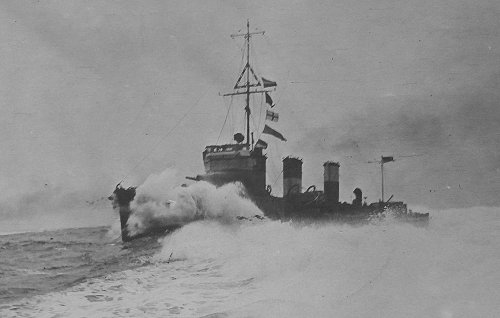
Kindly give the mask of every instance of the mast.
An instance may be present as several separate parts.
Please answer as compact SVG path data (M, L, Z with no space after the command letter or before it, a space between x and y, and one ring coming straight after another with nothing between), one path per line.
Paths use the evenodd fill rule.
M386 202L384 200L384 163L382 158L381 163L381 198L382 202Z
M246 92L246 105L245 109L246 115L246 126L247 130L246 137L246 143L248 147L250 144L250 126L249 128L250 120L250 105L249 107L250 101L250 75L249 71L250 65L249 61L250 55L250 36L249 25L249 21L247 18L247 32L246 36L247 48L247 70L246 75L247 73Z
M379 163L381 166L381 202L385 202L384 199L384 164L386 163L395 161L393 156L381 156L381 160L379 161L369 161L366 163Z
M391 156L385 156L387 157L381 156L380 164L381 164L381 197L382 202L386 202L384 200L384 164L389 162L393 162L394 160L395 159Z
M246 95L246 103L245 107L246 121L246 144L248 147L251 143L250 124L250 117L251 113L250 104L250 95L256 93L263 93L269 90L251 90L251 87L261 86L261 84L250 64L250 40L252 35L263 35L266 31L260 31L250 32L249 21L247 18L247 29L246 33L231 34L231 38L240 37L244 37L246 44L246 64L234 87L236 91L233 93L224 94L223 96L241 95L244 94ZM250 84L250 74L251 72L257 83L255 84ZM243 86L240 82L245 74L246 72L246 82ZM238 89L244 89L244 91L238 91Z

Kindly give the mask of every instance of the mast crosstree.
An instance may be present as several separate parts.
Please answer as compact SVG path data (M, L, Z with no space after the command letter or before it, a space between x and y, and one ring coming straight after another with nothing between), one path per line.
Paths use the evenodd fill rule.
M243 69L233 89L236 90L232 93L223 94L223 96L246 95L246 104L245 108L246 118L246 143L249 147L250 143L250 116L251 112L250 105L250 95L258 93L265 93L273 90L271 89L265 89L265 84L263 89L259 89L256 87L262 87L263 85L250 64L250 40L253 35L263 35L266 31L258 31L250 32L249 20L247 20L247 29L246 33L239 33L230 35L233 39L237 37L244 37L246 44L246 64ZM246 82L242 83L242 80L246 74ZM252 83L250 82L251 78L251 74L253 80L256 80ZM250 89L255 86L255 89Z

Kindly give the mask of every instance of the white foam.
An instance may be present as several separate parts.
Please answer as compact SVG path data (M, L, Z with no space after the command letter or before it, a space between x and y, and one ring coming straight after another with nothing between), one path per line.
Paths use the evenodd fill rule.
M144 232L153 227L159 225L186 224L190 222L202 219L215 219L226 223L235 221L238 216L250 217L263 214L250 200L245 199L245 191L241 184L237 183L227 184L218 188L206 182L198 182L186 187L174 186L175 174L172 170L166 170L160 174L150 176L143 185L138 187L136 198L131 203L132 214L128 222L128 226L132 235Z
M215 260L224 276L234 279L253 279L256 292L247 294L248 304L271 300L279 300L279 304L304 303L306 307L316 308L327 317L370 317L374 316L393 317L445 317L494 316L498 293L496 283L500 278L500 257L497 251L500 246L498 208L476 208L459 210L437 211L428 228L417 228L411 225L392 222L360 227L340 226L333 224L318 226L296 227L289 223L269 222L264 224L229 228L216 224L191 224L165 240L162 257L172 254L191 261ZM237 313L239 308L228 306L228 312ZM264 312L257 312L255 316L269 316Z
M196 317L218 313L222 317L496 317L498 312L500 269L500 225L498 208L472 208L440 211L432 211L430 225L425 228L390 221L356 227L331 224L303 226L272 221L257 224L245 223L224 223L208 220L190 223L164 239L162 249L152 260L151 265L93 280L61 293L46 296L16 311L6 310L0 314L35 314L39 317L61 315L65 317L76 317L84 313L88 316L97 317L115 316L134 317L140 316L159 317L169 316Z

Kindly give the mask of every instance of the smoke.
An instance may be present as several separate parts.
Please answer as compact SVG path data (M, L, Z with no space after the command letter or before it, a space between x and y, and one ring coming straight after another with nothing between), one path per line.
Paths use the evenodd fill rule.
M188 186L178 186L176 175L172 169L167 169L161 173L152 175L137 189L136 198L131 203L132 213L128 222L129 231L133 235L146 232L150 229L175 225L181 226L194 221L204 219L212 219L224 223L232 223L239 217L251 218L257 215L262 217L263 214L254 203L245 197L245 188L239 183L231 183L218 188L206 182L198 182Z
M347 120L322 127L309 129L304 138L297 143L296 150L316 154L326 160L337 159L341 164L341 194L348 194L356 187L361 187L373 202L380 194L380 167L368 162L375 161L382 155L393 155L397 161L387 165L385 172L387 193L394 193L395 197L413 204L427 205L432 208L466 207L483 205L488 206L500 206L499 196L493 191L500 186L500 167L498 163L500 158L499 129L497 124L500 119L500 110L497 106L498 95L484 89L465 89L459 93L430 96L396 96L377 101L378 105L365 112L351 114ZM305 169L309 169L310 165L306 162ZM306 176L312 172L305 171Z

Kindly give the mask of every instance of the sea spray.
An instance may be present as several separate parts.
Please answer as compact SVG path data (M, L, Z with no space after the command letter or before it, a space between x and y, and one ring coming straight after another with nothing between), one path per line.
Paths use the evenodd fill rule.
M241 183L230 183L218 188L206 182L198 182L188 186L174 186L175 171L168 169L158 175L152 175L142 185L138 187L136 197L131 203L132 213L128 221L128 228L131 235L143 233L154 227L160 227L168 225L184 225L195 220L208 219L216 219L220 222L231 223L238 217L250 218L256 215L262 216L264 214L252 202L245 197L245 190Z
M434 211L428 227L417 227L387 218L379 222L361 226L340 225L333 223L304 225L265 220L257 222L238 221L227 223L207 219L190 223L164 238L161 247L145 266L96 278L66 290L0 308L0 317L22 316L29 317L52 316L75 317L85 316L158 317L172 316L191 317L447 317L497 317L498 311L500 268L500 224L498 208L468 208L452 210Z
M472 215L469 210L461 210L438 212L433 224L427 228L421 228L388 220L367 226L355 227L331 223L304 226L288 223L269 221L259 224L243 224L239 226L229 226L208 222L190 224L164 240L162 252L156 257L163 258L173 255L192 263L210 262L212 268L216 268L221 278L231 281L251 281L251 287L245 292L245 299L235 304L228 304L222 311L230 316L239 317L244 314L253 317L270 317L269 313L284 309L283 313L291 311L299 304L302 309L309 308L316 315L346 317L369 317L373 316L396 317L467 317L472 316L493 317L492 308L496 306L499 293L495 283L500 277L500 258L496 252L500 246L499 231L500 225L494 208L475 208Z

